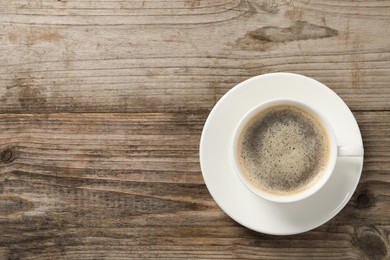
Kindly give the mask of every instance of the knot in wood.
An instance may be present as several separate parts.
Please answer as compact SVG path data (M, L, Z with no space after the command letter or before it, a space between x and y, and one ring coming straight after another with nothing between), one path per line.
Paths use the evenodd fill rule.
M8 148L4 150L0 153L0 155L1 161L5 163L9 163L13 161L14 159L13 153L12 149Z
M364 190L357 195L356 200L356 204L355 204L357 208L366 208L371 206L374 204L374 200L372 195L366 190Z

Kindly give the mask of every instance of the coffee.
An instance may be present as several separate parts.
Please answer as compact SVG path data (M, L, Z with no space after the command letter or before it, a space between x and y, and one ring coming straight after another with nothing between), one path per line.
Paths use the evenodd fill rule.
M250 118L244 127L239 137L238 152L238 159L241 170L244 174L245 178L257 188L265 192L276 195L292 195L306 190L313 186L325 173L330 156L330 142L326 131L319 121L308 111L300 107L289 105L277 105L259 112Z

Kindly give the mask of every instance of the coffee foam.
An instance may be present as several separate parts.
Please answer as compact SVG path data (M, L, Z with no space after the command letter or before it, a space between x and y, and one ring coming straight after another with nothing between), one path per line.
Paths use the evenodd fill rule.
M291 195L305 190L311 186L322 177L329 159L330 150L328 138L324 129L318 121L307 111L297 107L283 105L270 108L253 116L246 125L241 135L242 142L238 147L240 165L249 181L259 189L272 194L281 195Z

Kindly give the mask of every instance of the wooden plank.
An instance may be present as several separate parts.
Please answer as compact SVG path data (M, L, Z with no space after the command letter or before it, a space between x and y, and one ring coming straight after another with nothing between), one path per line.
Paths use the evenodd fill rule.
M122 112L191 112L208 111L219 98L236 84L250 77L268 72L287 71L305 74L323 82L340 95L353 110L390 110L389 66L390 56L388 43L390 39L390 7L386 1L361 1L357 2L321 1L246 1L242 0L146 1L78 1L24 0L10 1L0 0L0 113Z
M390 152L390 112L357 112L356 116L363 135L366 152L363 176L357 191L345 209L328 223L310 232L293 236L271 236L253 232L234 222L219 209L209 194L201 176L198 157L199 139L207 113L145 113L31 114L0 115L0 241L0 259L22 259L82 258L86 259L107 258L113 259L146 258L235 259L239 258L258 259L306 258L349 259L381 259L389 256L390 212L389 196L390 170L389 158Z

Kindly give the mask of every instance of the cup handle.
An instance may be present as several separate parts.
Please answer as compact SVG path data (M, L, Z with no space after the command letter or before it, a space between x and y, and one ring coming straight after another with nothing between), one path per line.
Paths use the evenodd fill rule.
M362 146L338 146L338 156L341 157L359 157L363 156L364 152L364 150Z

